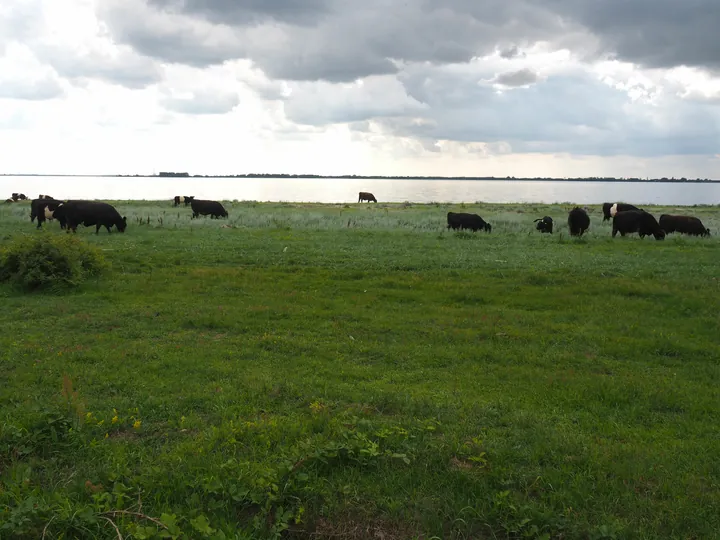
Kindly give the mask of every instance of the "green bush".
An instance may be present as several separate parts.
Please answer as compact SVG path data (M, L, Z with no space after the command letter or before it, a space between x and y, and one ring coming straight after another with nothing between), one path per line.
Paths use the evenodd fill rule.
M89 277L100 275L108 266L101 251L96 247L89 245L73 236L61 235L41 234L39 235L23 235L14 239L0 250L0 281L9 282L25 290L69 288L77 286Z

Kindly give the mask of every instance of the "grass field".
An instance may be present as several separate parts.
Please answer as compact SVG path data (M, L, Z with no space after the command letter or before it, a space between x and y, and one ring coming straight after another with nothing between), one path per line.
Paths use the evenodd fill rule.
M239 538L589 538L720 539L720 207L648 208L656 217L668 210L700 217L714 237L612 238L598 206L592 207L590 233L581 239L567 237L566 215L572 205L329 205L228 202L229 220L190 220L190 208L172 208L169 202L113 202L130 223L124 235L80 227L76 236L101 249L112 271L71 292L26 294L0 285L0 538ZM62 235L56 222L37 232L29 220L29 202L0 206L0 243L20 235ZM477 212L494 226L491 234L454 233L444 230L447 210ZM556 220L555 235L535 233L532 220L547 214Z

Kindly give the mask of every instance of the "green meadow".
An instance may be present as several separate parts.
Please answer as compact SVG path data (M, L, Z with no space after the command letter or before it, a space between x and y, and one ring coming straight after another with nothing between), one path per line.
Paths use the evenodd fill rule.
M229 220L190 219L191 210L165 201L113 201L129 225L124 234L79 226L76 237L101 252L110 269L73 289L24 292L4 283L0 290L0 539L266 539L502 539L720 538L720 206L644 208L655 214L678 213L699 216L714 235L708 239L669 235L666 240L612 237L599 205L590 206L591 225L586 237L569 238L566 220L572 205L320 204L226 202ZM17 238L66 235L54 221L38 232L29 220L29 202L0 205L0 250ZM447 211L477 212L494 226L491 234L450 232L445 228ZM531 221L546 214L555 218L555 234L539 234Z

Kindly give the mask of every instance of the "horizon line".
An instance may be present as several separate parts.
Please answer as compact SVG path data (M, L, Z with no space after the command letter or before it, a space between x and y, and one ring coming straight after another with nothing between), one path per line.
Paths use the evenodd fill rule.
M521 177L507 176L503 177L489 176L444 176L394 175L356 175L352 174L334 175L304 174L274 173L215 174L196 174L168 172L162 172L155 174L60 174L38 173L0 173L1 177L73 177L140 178L298 178L339 179L420 180L462 180L517 181L564 181L587 182L630 182L637 183L641 182L656 183L719 183L720 179L698 178L693 179L684 177L679 178L671 177L650 178L628 177L600 177L596 176L582 177Z

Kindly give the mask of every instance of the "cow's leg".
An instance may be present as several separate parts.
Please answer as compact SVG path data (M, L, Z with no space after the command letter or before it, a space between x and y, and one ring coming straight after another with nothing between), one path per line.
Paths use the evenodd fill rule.
M98 224L96 226L96 234L99 234L99 229L100 231L101 226L102 225Z
M106 224L106 228L109 234L111 234L112 233L111 228L111 226L107 226Z

